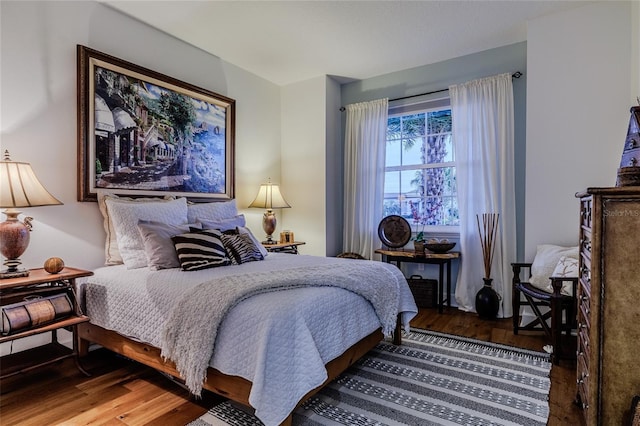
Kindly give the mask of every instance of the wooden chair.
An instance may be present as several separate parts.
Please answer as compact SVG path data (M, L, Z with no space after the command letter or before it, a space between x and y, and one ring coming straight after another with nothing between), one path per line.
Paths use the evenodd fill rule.
M553 293L545 291L523 280L522 275L527 269L529 272L524 279L529 280L531 273L531 263L512 263L513 277L512 283L513 287L512 297L513 313L513 332L517 335L520 330L535 331L544 331L553 346L552 360L554 364L559 364L560 358L575 358L576 338L572 334L572 330L576 330L576 320L577 308L576 297L577 277L549 277L553 289ZM520 325L520 310L521 306L530 306L536 318L524 325ZM573 288L572 297L561 293L564 282L571 282ZM547 312L543 313L541 307L549 308ZM550 324L546 321L550 320Z

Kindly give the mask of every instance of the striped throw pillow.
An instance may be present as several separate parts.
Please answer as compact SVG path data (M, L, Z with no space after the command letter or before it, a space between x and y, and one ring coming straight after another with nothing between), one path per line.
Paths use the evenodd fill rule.
M174 244L181 268L185 271L192 271L228 265L230 262L221 239L222 233L218 230L202 230L204 231L193 232L177 235L171 238Z
M264 259L264 257L253 241L250 235L246 234L237 234L233 235L223 234L221 239L226 250L231 260L232 264L236 265L252 261L259 261Z

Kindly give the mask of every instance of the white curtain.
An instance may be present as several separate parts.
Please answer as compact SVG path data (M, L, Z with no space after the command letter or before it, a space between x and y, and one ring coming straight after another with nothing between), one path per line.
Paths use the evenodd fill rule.
M344 251L357 253L368 259L373 259L375 249L379 248L381 243L377 235L377 228L383 214L384 180L386 135L388 112L388 98L374 101L346 105L346 109L344 199Z
M484 272L481 246L475 214L499 213L499 221L491 273L494 288L502 298L498 317L512 317L511 296L511 262L515 261L516 251L514 160L513 92L511 74L503 74L449 87L452 111L454 147L455 151L460 222L460 248L462 255L455 296L460 309L467 311L475 311L475 295L483 285Z

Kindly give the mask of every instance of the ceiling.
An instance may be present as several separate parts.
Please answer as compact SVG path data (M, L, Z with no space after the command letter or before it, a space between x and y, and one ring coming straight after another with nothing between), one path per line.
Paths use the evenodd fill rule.
M585 0L562 1L427 0L421 1L202 1L102 1L107 5L208 52L278 85L286 85L324 75L332 75L344 81L363 79L432 63L526 40L526 20L588 4Z

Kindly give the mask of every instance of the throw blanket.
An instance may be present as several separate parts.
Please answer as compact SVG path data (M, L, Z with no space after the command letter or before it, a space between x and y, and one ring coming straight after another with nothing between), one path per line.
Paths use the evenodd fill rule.
M162 356L173 361L190 391L195 395L200 395L208 366L212 355L219 325L228 311L242 300L260 293L307 286L334 286L344 288L360 295L371 303L379 319L384 335L389 336L394 330L398 313L399 297L398 279L389 268L381 268L373 271L368 262L347 261L339 264L304 268L297 268L273 272L236 275L220 280L202 283L184 296L175 306L166 322L162 335Z

